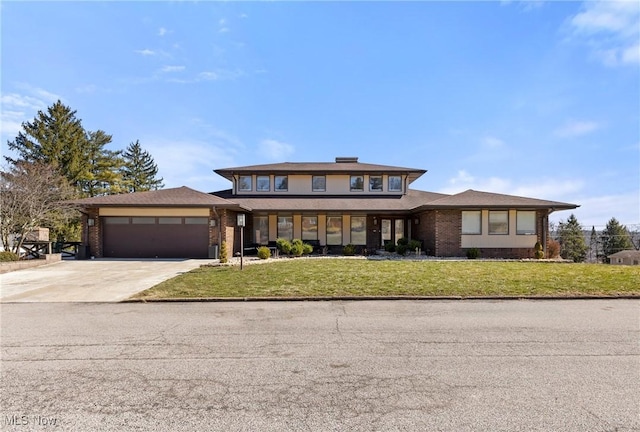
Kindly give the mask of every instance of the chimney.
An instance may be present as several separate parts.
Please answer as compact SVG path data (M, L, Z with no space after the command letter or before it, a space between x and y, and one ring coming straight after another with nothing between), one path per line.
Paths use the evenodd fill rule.
M336 163L357 163L358 161L358 157L336 157L335 160Z

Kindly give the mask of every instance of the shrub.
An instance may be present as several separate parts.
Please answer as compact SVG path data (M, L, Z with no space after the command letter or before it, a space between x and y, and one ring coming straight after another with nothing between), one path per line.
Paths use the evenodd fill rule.
M409 242L408 238L404 237L401 238L397 240L397 245L400 246L407 246Z
M344 246L343 250L343 254L346 256L351 256L355 255L356 251L356 249L355 245L351 244L347 244L349 245Z
M19 259L19 255L9 251L0 251L0 262L18 261Z
M264 246L262 246L257 249L257 257L263 260L267 259L271 257L271 251L268 247Z
M394 244L391 242L389 242L385 244L384 248L386 252L395 252L396 248Z
M408 245L406 244L400 244L400 241L399 243L395 248L395 252L399 255L403 256L407 253L408 249Z
M411 252L416 252L416 249L422 249L422 242L414 239L414 240L409 241L408 245L408 250Z
M303 254L307 255L313 253L313 251L314 249L312 245L307 243L304 243L303 246Z
M547 244L547 257L550 258L557 258L560 254L560 246L559 242L553 239L548 239Z
M289 254L291 251L292 244L286 239L284 238L278 238L276 241L276 246L281 253L285 254Z
M303 242L299 239L294 239L290 247L290 252L292 255L297 257L302 256L304 249Z
M468 259L477 259L480 255L480 251L476 248L471 248L466 251L466 255Z
M227 245L226 241L222 241L220 251L220 255L219 257L220 263L227 263L228 261L228 256Z
M540 259L544 258L544 253L542 243L538 241L538 242L535 243L534 250L535 250L534 255L536 259Z

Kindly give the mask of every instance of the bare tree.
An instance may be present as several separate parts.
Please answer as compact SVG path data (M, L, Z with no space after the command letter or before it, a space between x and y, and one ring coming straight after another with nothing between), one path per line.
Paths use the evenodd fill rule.
M73 198L74 190L67 180L62 176L49 164L38 162L17 162L7 169L0 171L0 237L4 249L18 254L27 234L35 228L49 224L68 216L72 213L72 206L62 201ZM10 242L14 235L17 241Z

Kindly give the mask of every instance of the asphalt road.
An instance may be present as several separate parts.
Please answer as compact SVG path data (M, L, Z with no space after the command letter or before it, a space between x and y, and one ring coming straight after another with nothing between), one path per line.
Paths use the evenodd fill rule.
M636 300L586 300L574 301L416 301L101 304L75 303L1 304L1 335L0 430L144 431L546 431L640 431L640 302Z

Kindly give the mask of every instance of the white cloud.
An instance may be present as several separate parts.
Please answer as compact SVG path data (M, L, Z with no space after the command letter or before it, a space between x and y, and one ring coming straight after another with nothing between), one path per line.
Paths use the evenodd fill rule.
M494 137L488 136L484 138L483 138L482 142L483 146L488 147L486 148L496 149L504 147L505 143L501 139Z
M591 121L569 121L554 131L554 135L561 138L571 138L586 135L597 130L601 128L601 125L595 122Z
M185 66L179 66L173 65L175 66L170 66L166 65L168 66L164 66L161 68L161 72L166 73L185 71Z
M570 202L581 205L580 207L570 211L575 214L579 222L584 228L589 229L594 225L598 231L602 229L613 216L623 224L628 226L640 224L640 192L636 190L626 193L598 196L574 196ZM554 222L566 219L570 213L566 211L552 214L550 220Z
M225 33L230 31L229 27L227 25L227 20L224 18L223 18L218 21L219 30L217 31L220 33Z
M584 3L581 11L568 21L571 30L575 37L592 47L592 55L608 66L635 65L640 64L640 45L638 41L640 34L640 7L637 1L633 0L619 1L589 1Z
M168 32L166 28L162 27L160 27L158 31L158 36L164 36Z
M144 49L142 50L135 50L135 53L139 54L143 56L154 56L158 54L154 51L149 49Z
M198 74L198 78L201 80L205 80L209 81L210 80L217 80L219 77L217 73L212 71L206 71Z
M33 119L39 110L44 110L55 101L63 99L61 97L53 93L37 87L24 83L19 83L14 86L25 93L16 93L2 94L0 97L0 130L3 144L7 140L13 140L16 135L22 130L22 123Z
M265 139L260 142L259 153L267 159L271 160L284 161L288 156L292 155L295 151L295 147L289 144L272 139Z

